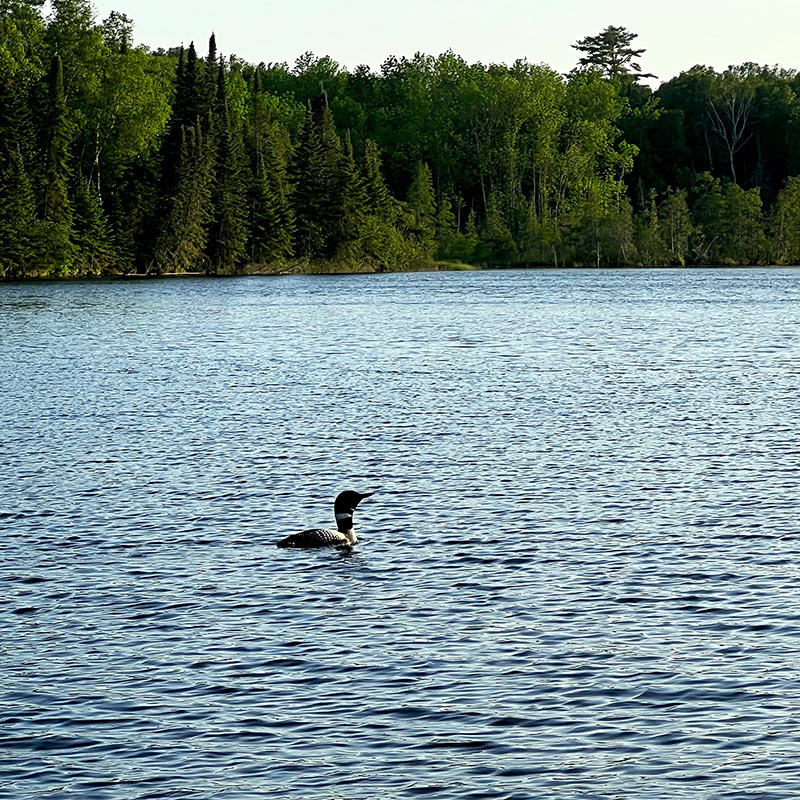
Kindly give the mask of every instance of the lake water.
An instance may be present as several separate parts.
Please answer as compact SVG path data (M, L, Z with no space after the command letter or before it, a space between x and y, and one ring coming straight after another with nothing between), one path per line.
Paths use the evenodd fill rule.
M798 798L800 779L800 270L530 271L1 285L0 297L0 798L371 800L375 798L760 798ZM360 543L352 552L278 550L273 542L299 528L333 523L332 498L344 488L376 492L356 512Z

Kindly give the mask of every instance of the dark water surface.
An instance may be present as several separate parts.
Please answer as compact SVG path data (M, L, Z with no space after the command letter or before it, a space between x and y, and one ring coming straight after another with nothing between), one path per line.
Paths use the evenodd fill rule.
M296 798L304 800L395 798L798 798L800 784L800 270L543 271L13 285L0 286L0 798ZM377 489L356 515L362 541L353 552L277 550L272 542L296 529L332 522L332 500L338 489Z

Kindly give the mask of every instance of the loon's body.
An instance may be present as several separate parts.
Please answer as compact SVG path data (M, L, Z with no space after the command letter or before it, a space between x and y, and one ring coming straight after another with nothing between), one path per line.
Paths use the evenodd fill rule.
M357 538L353 524L353 515L360 501L367 497L371 496L373 492L362 494L352 491L344 491L337 496L334 505L334 512L338 530L324 529L309 529L288 536L277 543L277 547L290 548L311 548L331 546L351 546L357 542Z

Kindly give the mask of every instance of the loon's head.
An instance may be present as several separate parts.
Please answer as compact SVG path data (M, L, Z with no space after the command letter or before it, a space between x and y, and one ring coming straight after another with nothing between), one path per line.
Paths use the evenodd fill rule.
M342 533L353 529L353 515L360 502L364 499L374 494L374 492L364 493L360 493L348 490L340 493L335 499L334 508L334 512L338 530Z

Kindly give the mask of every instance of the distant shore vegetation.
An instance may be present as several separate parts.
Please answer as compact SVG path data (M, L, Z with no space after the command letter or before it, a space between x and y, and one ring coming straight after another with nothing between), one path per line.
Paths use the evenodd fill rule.
M800 262L800 77L795 70L745 64L720 72L698 65L652 89L645 84L634 33L612 26L573 45L581 55L568 76L523 59L507 64L470 64L454 53L387 59L377 71L361 66L348 71L329 58L303 54L294 64L252 63L220 54L213 34L201 55L193 44L156 51L133 45L133 22L119 11L98 23L88 0L52 0L46 15L41 0L0 0L0 278L316 271L389 271L451 266L627 266L795 264Z

